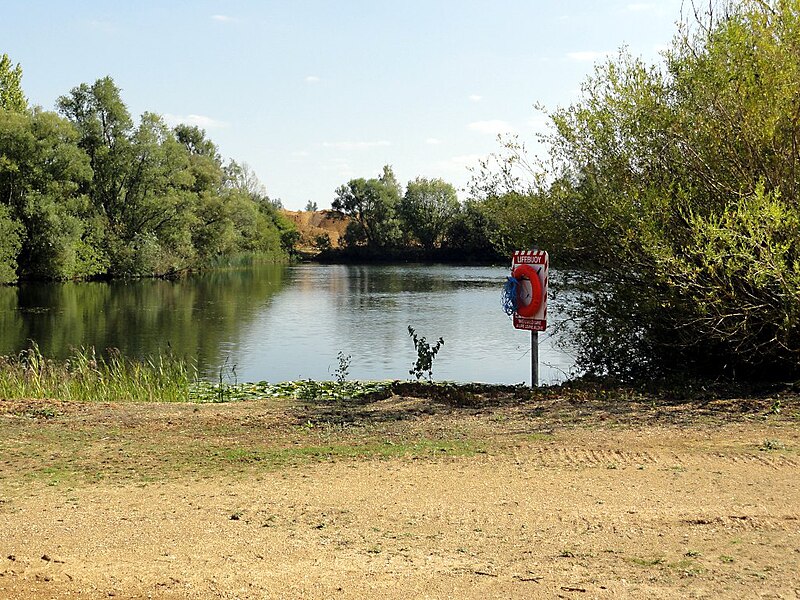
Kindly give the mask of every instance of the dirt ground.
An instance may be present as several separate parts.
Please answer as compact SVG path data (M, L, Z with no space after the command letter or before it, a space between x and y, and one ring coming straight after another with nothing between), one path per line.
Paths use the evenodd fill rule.
M350 219L341 214L331 210L313 211L292 211L284 210L283 214L295 224L300 234L299 246L304 250L316 250L316 237L327 234L333 248L339 247L341 239L345 232Z
M172 404L69 404L52 401L0 401L0 598L800 598L800 403L794 396L686 402L589 392L560 392L521 398L511 394L450 399L397 396L367 403L327 405L271 400L212 405Z

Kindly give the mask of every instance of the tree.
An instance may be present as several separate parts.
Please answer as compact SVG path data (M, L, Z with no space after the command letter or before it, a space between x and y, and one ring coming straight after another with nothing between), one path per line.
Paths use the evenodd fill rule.
M346 238L350 244L359 244L363 243L372 248L386 248L394 246L400 241L401 233L397 211L400 198L400 187L390 166L386 165L380 177L367 180L362 178L350 180L347 184L336 189L336 197L332 204L332 209L341 211L355 220L348 227Z
M196 194L209 193L219 193L222 188L225 174L221 158L215 144L206 137L205 131L195 126L180 124L173 129L175 137L179 143L183 145L188 154L190 168L193 178L191 188Z
M444 245L449 248L458 249L462 256L472 256L484 260L493 258L499 261L505 260L508 254L498 252L497 246L491 242L492 231L482 203L476 200L467 200L462 206L449 225L444 240Z
M17 64L16 67L12 67L11 59L4 53L0 58L0 108L14 112L25 112L28 108L26 99L21 86L22 70L21 65Z
M408 183L405 194L400 203L399 212L407 229L422 245L427 251L441 244L444 235L459 210L459 204L455 188L450 184L440 179L432 179L418 178Z
M62 116L36 108L27 110L19 85L21 67L13 68L5 54L0 61L0 270L0 283L14 282L17 277L67 279L109 275L141 276L166 274L212 263L222 256L243 252L283 257L291 250L293 226L280 214L277 203L269 199L264 188L246 164L232 161L225 169L216 147L199 128L182 125L169 129L157 113L144 113L136 127L111 77L77 86L57 101Z
M651 377L656 373L730 374L764 377L800 373L800 225L798 218L800 179L800 94L800 0L745 0L709 5L709 11L682 25L666 57L665 67L651 66L625 52L599 66L582 87L582 100L551 114L555 131L548 137L553 168L530 185L511 185L523 213L549 215L556 226L546 232L555 257L564 251L579 254L601 268L591 275L597 293L585 295L575 311L582 366L590 372L627 377ZM500 194L484 197L484 204L498 206Z
M306 205L304 210L307 212L315 212L318 210L318 206L316 202L309 200Z
M289 237L283 235L288 228L281 220L274 202L269 199L264 187L247 164L231 161L224 167L215 146L200 128L184 125L169 129L156 113L144 113L135 128L118 89L109 76L90 85L82 84L58 100L60 109L73 123L79 135L78 143L89 157L94 176L80 187L91 200L97 216L107 223L104 244L110 258L111 273L137 276L178 272L199 265L212 264L221 257L240 252L254 252L280 256Z
M226 174L226 183L228 187L241 191L247 194L255 201L269 200L266 188L249 165L243 162L241 163L231 160L228 164L225 170Z
M16 113L0 110L0 197L7 207L6 216L18 224L20 255L15 257L22 275L60 279L94 275L104 272L106 265L97 244L88 198L79 192L79 188L91 178L88 157L77 145L77 134L68 122L53 113L35 109L31 112Z
M0 203L0 284L14 283L17 279L17 259L21 246L21 225L11 215L11 210L6 206Z
M130 140L133 129L133 123L127 108L122 101L119 90L109 76L96 81L92 86L84 83L72 89L70 93L59 98L57 103L60 112L73 124L79 135L78 145L88 154L93 177L82 189L88 194L99 210L108 220L115 233L125 235L117 230L124 225L120 221L123 210L123 205L132 169L136 164Z

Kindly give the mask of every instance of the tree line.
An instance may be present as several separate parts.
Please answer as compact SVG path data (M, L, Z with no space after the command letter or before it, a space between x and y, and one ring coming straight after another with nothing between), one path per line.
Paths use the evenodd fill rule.
M145 112L135 124L110 76L77 86L57 100L57 113L29 106L21 86L22 69L4 54L0 60L0 283L12 283L22 278L63 280L108 277L168 275L213 264L237 254L260 254L276 259L285 257L297 235L293 225L280 214L280 201L272 201L247 164L223 160L214 144L200 128L183 124L170 128L156 113Z
M380 175L369 179L361 178L353 179L337 188L331 207L351 219L341 241L345 247L344 254L355 255L362 258L396 258L413 257L449 259L458 256L460 260L492 261L500 258L488 235L487 222L478 204L473 202L460 203L453 185L441 179L420 177L408 182L404 191L390 165L385 165Z

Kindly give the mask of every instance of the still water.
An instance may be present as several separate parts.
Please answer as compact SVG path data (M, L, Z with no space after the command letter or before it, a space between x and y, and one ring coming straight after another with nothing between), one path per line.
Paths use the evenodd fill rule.
M158 280L49 284L24 284L17 288L0 288L0 354L12 354L36 341L45 356L66 357L75 347L118 348L127 356L144 357L170 351L194 361L204 377L243 381L333 378L339 352L351 356L349 379L407 379L416 354L407 330L409 325L432 343L441 336L445 342L434 362L434 380L517 383L530 381L530 332L516 331L500 306L500 292L508 270L499 267L303 265L261 265L238 270L212 272L175 282ZM540 334L540 382L549 383L564 380L574 361L556 348L548 334Z

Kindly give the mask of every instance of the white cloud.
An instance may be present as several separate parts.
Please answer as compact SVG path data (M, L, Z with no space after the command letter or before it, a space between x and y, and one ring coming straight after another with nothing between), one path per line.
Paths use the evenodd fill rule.
M227 15L216 14L211 16L211 19L220 22L235 22L236 20L235 18Z
M179 115L175 115L167 113L163 115L164 120L169 126L174 126L180 123L199 127L205 129L223 128L229 126L226 122L217 120L207 116L191 114L185 116Z
M425 143L429 145L437 145L442 144L442 140L441 140L437 138L430 137L425 140Z
M614 52L606 51L580 51L576 52L571 52L566 55L570 60L585 62L594 62L605 58L612 55Z
M306 151L293 151L291 154L292 157L296 157L301 158L307 157L311 154L310 153Z
M484 98L480 95L474 94L469 96L469 100L473 102L479 102Z
M501 120L487 120L483 121L479 121L468 124L468 128L473 131L484 134L495 135L506 133L512 133L516 130L508 122Z
M319 82L321 81L319 77L314 75L310 75L305 77L305 82L310 84L314 84Z
M378 141L353 141L331 142L323 142L321 147L329 148L333 148L341 150L359 150L380 147L391 146L391 142L384 140L380 140Z

